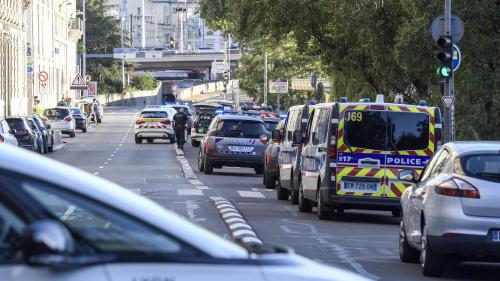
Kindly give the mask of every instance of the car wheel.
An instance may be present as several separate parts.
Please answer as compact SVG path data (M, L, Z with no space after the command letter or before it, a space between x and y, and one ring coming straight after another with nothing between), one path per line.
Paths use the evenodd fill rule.
M200 142L196 140L193 140L192 138L191 143L193 147L199 147L200 146Z
M135 143L137 144L141 144L142 142L142 138L136 136L135 139Z
M254 169L256 174L259 175L263 174L264 170L264 168L262 167L255 167Z
M422 270L423 275L431 277L439 277L443 274L444 270L444 260L443 256L436 253L434 251L429 243L427 235L427 225L424 225L423 229L422 238L422 250L420 254L420 259Z
M148 138L147 141L149 143L153 143L154 139L150 138Z
M294 183L293 176L293 172L292 170L291 189L291 202L293 205L297 205L298 203L299 198L299 194L298 187L294 187L296 186ZM298 185L300 185L301 179L300 177Z
M309 213L312 211L313 207L313 203L308 199L304 197L303 190L303 185L301 181L299 188L299 198L298 207L300 212L305 212Z
M402 216L401 217L400 223L399 244L399 248L400 260L405 263L417 263L419 260L419 254L418 250L417 250L410 246L407 240L405 227L404 226L404 220Z
M51 138L51 144L52 145L48 146L48 152L53 152L54 150L54 139L52 135Z
M201 149L200 149L198 157L198 168L200 172L203 172L204 170L204 165Z
M277 199L280 200L288 200L289 196L290 195L288 190L282 187L279 180L278 179L277 190Z
M213 165L208 157L208 155L205 155L204 164L204 170L205 174L213 174Z
M267 189L274 189L276 185L276 178L272 177L269 174L268 176L267 170L264 174L264 184Z
M332 218L334 213L334 210L333 210L324 204L324 200L322 197L322 193L319 189L318 196L317 211L318 219L323 220L328 220Z

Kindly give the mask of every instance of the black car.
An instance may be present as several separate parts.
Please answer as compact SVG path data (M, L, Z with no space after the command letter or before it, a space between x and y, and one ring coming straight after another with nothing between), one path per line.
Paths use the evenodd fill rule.
M279 170L278 159L280 148L281 143L283 139L284 133L285 121L280 121L277 126L277 127L272 129L272 141L267 147L265 151L264 164L263 184L264 184L266 188L271 189L275 188L276 183L279 179Z
M76 129L78 129L82 130L83 134L87 132L88 124L88 119L85 113L84 113L79 109L81 108L72 108L70 109L71 113L75 119L76 125Z
M24 117L7 117L6 120L10 128L15 130L14 133L20 147L26 148L35 151L39 151L39 149L37 141L38 137L37 133L33 130L29 124L27 119Z
M54 146L54 139L50 124L45 124L41 118L40 116L35 114L32 117L35 124L42 133L43 137L44 144L45 144L46 151L51 152L53 152Z
M26 119L33 132L36 134L36 141L38 149L37 150L40 154L44 154L48 153L48 146L46 141L45 140L44 132L42 128L37 125L33 117L26 117Z

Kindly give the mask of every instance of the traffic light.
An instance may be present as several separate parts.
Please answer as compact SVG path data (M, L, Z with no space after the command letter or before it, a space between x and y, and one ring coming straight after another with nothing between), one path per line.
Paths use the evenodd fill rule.
M452 75L453 45L451 36L441 36L437 41L437 45L442 48L436 57L443 63L440 67L438 67L436 71L439 76L446 79L451 79Z
M171 36L169 42L169 46L171 49L175 48L175 40L173 36Z

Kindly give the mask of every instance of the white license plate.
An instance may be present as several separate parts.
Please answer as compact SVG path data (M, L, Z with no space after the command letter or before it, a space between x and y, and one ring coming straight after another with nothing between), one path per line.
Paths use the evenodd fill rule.
M249 152L253 151L253 147L249 146L235 146L231 145L230 147L229 145L229 150L239 152Z
M361 182L347 181L343 181L341 187L342 185L342 191L349 192L366 192L375 193L379 191L380 184L376 182Z
M493 230L492 233L492 241L495 242L500 242L500 230Z

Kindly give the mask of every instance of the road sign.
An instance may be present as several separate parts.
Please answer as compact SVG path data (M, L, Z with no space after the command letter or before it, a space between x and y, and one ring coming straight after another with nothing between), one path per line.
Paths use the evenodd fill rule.
M452 63L452 67L453 71L455 71L459 68L462 58L462 57L459 47L455 45L453 45L453 50Z
M31 66L27 66L27 71L28 73L32 73L33 71L33 67Z
M47 82L41 82L40 85L40 94L47 94Z
M49 74L45 71L40 71L38 74L38 78L40 82L47 82L49 78Z
M442 99L443 102L446 107L449 108L452 104L453 106L454 102L455 98L452 96L443 96Z
M219 74L217 73L223 74L226 69L226 63L223 61L213 61L212 63L211 72L214 73Z
M134 48L114 48L113 51L113 58L118 59L132 58L136 58L136 54L138 51L138 49Z
M230 81L231 85L231 88L234 90L239 89L239 80L232 80Z
M74 79L70 87L71 90L87 90L88 87L87 86L84 80L80 74L78 73Z
M457 43L463 38L464 32L464 25L463 21L457 16L453 15L451 17L451 31L452 41L453 43ZM437 41L438 40L440 36L445 35L443 31L444 31L444 15L442 15L435 18L431 26L431 34L435 41Z
M284 94L288 93L288 80L269 80L269 93L275 93Z
M88 88L87 96L89 97L96 98L97 96L97 82L95 81L93 81L89 83Z

